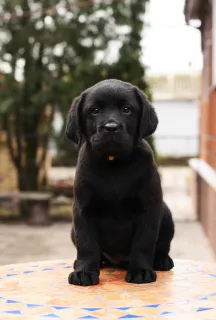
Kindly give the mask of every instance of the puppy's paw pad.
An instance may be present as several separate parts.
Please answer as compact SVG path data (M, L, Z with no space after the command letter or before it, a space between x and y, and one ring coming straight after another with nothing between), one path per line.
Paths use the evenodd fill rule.
M156 280L156 272L153 270L142 270L144 271L136 272L138 273L128 271L125 279L128 283L132 283L139 284L155 282Z
M159 271L167 271L171 270L174 266L174 263L172 259L168 256L164 258L156 258L154 262L154 270Z
M71 284L79 286L90 286L99 284L99 272L95 271L78 271L80 272L75 271L71 273L70 272L68 279L69 284Z

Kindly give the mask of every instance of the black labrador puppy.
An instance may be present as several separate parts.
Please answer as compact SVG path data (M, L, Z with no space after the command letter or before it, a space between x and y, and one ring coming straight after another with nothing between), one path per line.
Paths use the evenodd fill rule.
M87 286L99 284L100 267L106 262L127 269L126 281L132 283L147 283L156 281L156 270L164 271L172 269L174 265L172 260L169 256L170 244L174 234L174 225L170 211L163 199L160 179L152 152L147 142L142 139L150 135L156 130L158 119L154 109L145 96L138 88L128 83L113 79L100 82L84 91L79 97L75 98L68 115L66 133L67 137L80 146L74 188L74 196L72 240L77 249L77 258L74 264L74 271L69 276L69 283L74 285Z

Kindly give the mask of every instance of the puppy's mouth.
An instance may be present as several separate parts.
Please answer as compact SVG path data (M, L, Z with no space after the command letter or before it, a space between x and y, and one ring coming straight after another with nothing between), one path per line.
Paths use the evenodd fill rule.
M127 153L131 151L133 143L133 137L128 135L129 134L107 134L103 135L99 134L95 134L95 135L91 137L90 142L93 150L103 154L117 156L115 155L119 155Z
M116 153L116 152L120 151L121 145L121 144L114 140L110 140L103 144L102 148L105 152L106 150L107 152L113 154L111 153Z
M122 137L119 137L114 134L112 135L113 134L108 135L110 134L107 135L102 139L104 144L104 146L105 144L107 148L114 148L120 145L121 145L122 139Z

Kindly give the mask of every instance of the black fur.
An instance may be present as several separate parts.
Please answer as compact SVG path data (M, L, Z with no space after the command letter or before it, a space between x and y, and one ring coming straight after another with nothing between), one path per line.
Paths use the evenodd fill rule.
M72 239L77 249L77 258L74 264L74 271L69 276L69 284L88 286L99 283L100 268L104 265L115 265L127 270L126 281L133 283L148 283L156 280L155 270L165 271L173 268L173 261L169 256L170 244L174 234L174 226L170 210L163 201L160 179L151 149L143 139L155 131L158 123L157 115L145 96L140 90L130 84L117 80L112 79L103 81L88 89L79 97L75 99L69 112L66 133L68 138L80 145L76 175L74 186L74 200L72 234ZM108 156L113 156L114 160L110 161Z

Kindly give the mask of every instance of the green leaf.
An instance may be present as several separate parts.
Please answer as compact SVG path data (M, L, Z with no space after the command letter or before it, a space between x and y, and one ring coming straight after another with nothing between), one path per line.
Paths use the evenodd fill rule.
M13 111L14 109L14 102L15 102L13 98L9 98L0 102L0 114L7 114Z

